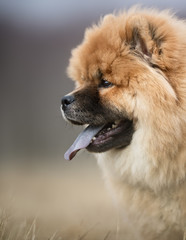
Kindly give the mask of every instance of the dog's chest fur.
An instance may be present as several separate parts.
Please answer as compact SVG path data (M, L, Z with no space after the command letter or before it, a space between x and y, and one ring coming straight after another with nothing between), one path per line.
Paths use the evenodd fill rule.
M101 167L106 184L118 208L120 219L121 229L124 229L125 236L127 236L127 240L144 239L149 240L153 239L164 240L168 239L171 240L183 240L184 229L186 225L186 183L184 182L178 185L174 184L170 184L170 187L161 186L157 187L159 183L153 189L152 186L156 181L156 177L152 175L152 181L147 184L145 177L145 160L140 169L135 168L135 160L138 161L137 159L129 159L130 153L130 147L121 154L117 153L117 151L112 151L100 154L97 155L99 165ZM144 166L144 173L142 176L141 171ZM160 173L156 176L159 180ZM132 226L135 231L130 231ZM150 166L146 166L150 172ZM138 174L141 176L139 179ZM124 161L125 157L127 161ZM142 155L137 157L142 157ZM150 181L149 177L148 181Z

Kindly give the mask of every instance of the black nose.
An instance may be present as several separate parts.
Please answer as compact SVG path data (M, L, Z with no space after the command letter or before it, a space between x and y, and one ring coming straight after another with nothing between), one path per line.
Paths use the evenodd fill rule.
M69 104L70 105L73 101L74 102L75 99L73 95L68 95L64 97L63 97L61 101L62 106L63 110L65 110Z

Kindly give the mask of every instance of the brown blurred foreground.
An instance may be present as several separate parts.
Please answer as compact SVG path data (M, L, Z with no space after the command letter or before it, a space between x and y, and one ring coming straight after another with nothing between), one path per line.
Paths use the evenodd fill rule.
M79 240L112 239L120 240L118 229L117 211L114 207L110 196L105 187L99 170L94 159L92 162L86 163L86 160L82 170L82 162L79 168L77 161L63 164L64 165L56 168L46 167L20 168L22 167L1 167L0 176L0 239L13 240L36 240L44 239L57 240L61 239L68 240Z

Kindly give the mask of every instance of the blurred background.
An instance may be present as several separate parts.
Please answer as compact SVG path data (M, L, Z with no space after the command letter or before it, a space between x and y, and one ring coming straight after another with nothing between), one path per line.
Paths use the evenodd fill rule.
M102 1L70 0L66 1L60 0L0 0L0 88L0 110L1 114L0 123L0 206L3 225L0 220L0 239L15 239L15 235L20 239L36 239L40 239L70 239L95 239L95 234L99 235L101 239L118 239L121 232L118 227L116 211L113 206L109 195L105 189L100 172L96 165L95 159L89 153L82 151L72 162L66 162L63 157L64 153L77 136L81 129L68 124L62 119L60 111L60 103L62 96L73 90L74 84L66 75L66 70L71 52L82 40L86 28L99 21L100 17L116 10L127 9L135 4L147 7L154 7L160 9L170 8L181 18L186 17L186 6L185 1L161 0L144 0L140 1L130 0L114 0ZM50 233L46 233L46 228L51 229Z

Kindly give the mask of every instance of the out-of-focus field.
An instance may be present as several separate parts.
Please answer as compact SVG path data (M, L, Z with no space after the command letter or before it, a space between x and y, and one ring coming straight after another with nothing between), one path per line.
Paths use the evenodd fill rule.
M32 166L28 167L14 166L12 165L4 167L2 166L0 172L0 239L13 240L35 240L46 239L55 240L53 239L76 240L115 239L120 239L118 228L117 211L114 206L111 198L102 180L101 173L96 165L95 159L88 163L84 160L84 168L82 162L78 168L78 161L76 158L74 162L66 162L61 165L53 167L49 165L44 167L38 164L37 168Z

